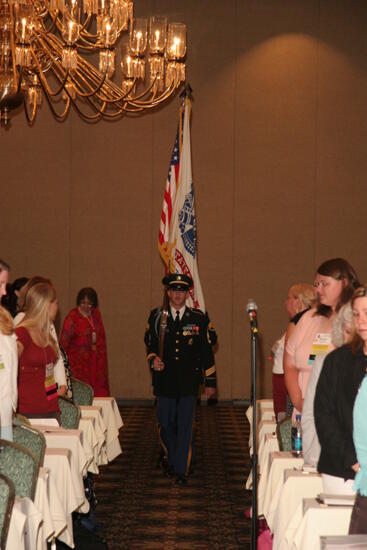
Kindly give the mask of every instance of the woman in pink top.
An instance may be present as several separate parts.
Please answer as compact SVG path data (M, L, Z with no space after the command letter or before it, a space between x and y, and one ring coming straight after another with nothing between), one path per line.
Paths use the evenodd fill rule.
M317 302L316 307L305 313L296 326L287 331L285 346L284 361L285 383L291 400L297 412L302 412L302 407L311 370L316 357L326 354L333 349L331 338L333 316L342 306L350 300L354 291L360 284L353 268L346 260L339 258L326 261L320 265L316 273L314 283L317 296Z

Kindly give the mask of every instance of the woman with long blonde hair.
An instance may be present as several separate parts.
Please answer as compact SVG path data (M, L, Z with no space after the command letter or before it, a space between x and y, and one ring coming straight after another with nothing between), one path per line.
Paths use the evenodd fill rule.
M17 348L15 339L12 319L9 313L0 305L0 427L1 425L0 438L5 439L12 440L12 415L13 409L16 410L17 400ZM0 298L6 294L6 285L10 268L8 264L0 259Z
M51 322L50 331L53 338L58 346L58 358L54 367L54 375L57 386L58 395L64 396L65 394L68 386L68 397L71 397L71 383L67 375L66 368L64 365L64 361L58 345L56 329L53 322ZM25 316L26 304L26 299L28 291L34 286L39 283L47 283L52 285L50 280L41 276L32 276L20 290L18 300L18 312L14 319L14 325L17 326L21 324Z
M25 300L25 314L20 324L16 327L15 331L18 341L19 373L18 387L19 399L19 412L29 417L37 418L50 417L59 419L60 413L57 397L57 387L54 376L54 368L59 352L56 342L51 333L51 326L57 312L58 304L55 290L52 284L47 282L40 282L28 290Z

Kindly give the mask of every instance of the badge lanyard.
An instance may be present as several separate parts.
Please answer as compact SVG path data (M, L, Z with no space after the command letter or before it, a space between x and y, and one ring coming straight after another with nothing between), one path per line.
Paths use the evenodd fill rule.
M53 362L47 363L47 356L46 349L42 348L44 356L45 362L45 384L46 396L47 400L51 400L57 397L57 387L54 376L54 366Z
M92 316L92 314L89 318L89 316L86 316L86 318L88 322L92 329L91 338L92 345L92 349L95 350L96 348L96 332L94 322Z

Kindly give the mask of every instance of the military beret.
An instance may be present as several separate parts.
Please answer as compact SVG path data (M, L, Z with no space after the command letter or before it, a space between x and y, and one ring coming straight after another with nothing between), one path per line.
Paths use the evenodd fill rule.
M162 283L170 289L177 290L188 291L192 287L193 283L192 279L188 275L174 273L170 273L170 274L163 278Z

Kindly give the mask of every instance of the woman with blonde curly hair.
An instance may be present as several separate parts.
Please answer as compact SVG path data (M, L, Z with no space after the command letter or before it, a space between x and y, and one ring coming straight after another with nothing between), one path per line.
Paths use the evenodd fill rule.
M29 418L55 418L59 421L60 413L57 396L57 387L54 377L54 366L59 353L57 344L51 333L51 326L57 312L58 304L55 290L51 283L42 282L33 286L27 293L25 301L25 314L20 324L16 327L15 331L18 341L19 373L18 387L19 399L18 411Z
M13 326L12 318L6 309L0 306L0 424L1 428L0 437L4 439L12 440L12 415L13 409L16 410L17 400L17 349ZM6 285L10 268L8 264L0 259L0 298L6 294Z
M285 416L287 407L287 391L284 379L283 360L285 333L281 338L275 342L272 348L272 353L270 357L273 361L272 376L274 410L277 420L280 420L282 416ZM312 285L305 283L300 283L294 285L290 288L285 302L285 306L289 319L289 325L288 332L290 332L302 316L315 302L315 292Z

